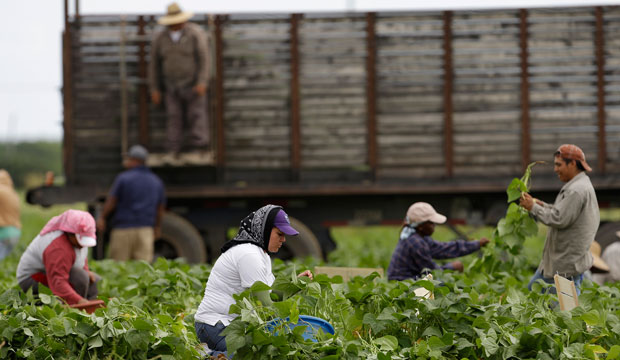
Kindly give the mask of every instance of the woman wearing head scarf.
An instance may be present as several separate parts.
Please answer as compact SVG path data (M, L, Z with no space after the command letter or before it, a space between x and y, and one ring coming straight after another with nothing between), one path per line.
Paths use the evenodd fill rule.
M20 210L20 200L18 195L14 188L12 179L6 170L0 168L0 260L4 259L8 255L19 240L21 233Z
M249 215L241 221L239 231L233 239L223 245L221 255L214 265L207 282L203 299L195 315L195 327L198 338L202 343L206 343L214 356L226 352L225 338L219 335L223 330L235 318L236 314L229 314L229 308L234 303L233 294L237 294L242 292L253 285L257 280L271 286L275 279L272 272L271 261L268 253L276 253L285 241L285 235L299 235L297 231L291 226L288 216L280 206L266 205ZM312 277L312 273L307 270L298 275Z
M78 210L68 210L49 221L38 235L29 245L19 261L17 272L17 281L24 292L31 288L36 295L41 284L49 287L52 292L70 305L84 303L97 297L97 283L101 278L89 270L87 262L88 248L96 245L95 219L87 212Z

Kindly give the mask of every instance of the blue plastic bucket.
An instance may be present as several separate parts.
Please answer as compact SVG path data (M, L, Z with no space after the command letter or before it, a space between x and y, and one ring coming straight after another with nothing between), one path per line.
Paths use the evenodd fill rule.
M300 315L297 323L293 324L286 324L285 326L290 330L296 327L301 326L307 326L302 336L304 340L310 340L316 342L317 340L315 336L320 329L325 333L334 334L334 328L330 323L323 319L317 317L302 315ZM266 329L273 333L278 326L289 321L288 317L285 319L277 318L272 320L268 323ZM277 331L274 333L277 335Z

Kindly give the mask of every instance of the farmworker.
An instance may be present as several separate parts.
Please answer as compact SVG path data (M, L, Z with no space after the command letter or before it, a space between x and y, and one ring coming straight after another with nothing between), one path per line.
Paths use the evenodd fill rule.
M96 245L96 235L95 220L88 212L70 209L51 219L29 245L21 257L16 272L17 280L21 289L25 292L32 288L33 294L38 294L40 285L45 285L57 296L64 300L69 305L85 303L89 300L96 299L98 293L97 284L102 277L89 270L87 260L88 248Z
M209 128L207 114L207 90L209 75L208 35L201 27L187 21L193 17L193 12L182 11L177 3L173 3L168 6L166 15L159 18L158 23L167 27L162 31L156 33L153 39L150 52L149 83L152 102L157 105L161 103L163 92L167 115L166 136L166 148L167 152L161 160L165 164L175 165L208 163L213 155L207 152L209 145ZM189 145L192 151L179 156L182 149L184 120L189 123Z
M222 254L215 263L209 276L202 301L195 315L195 328L198 339L214 351L211 355L215 356L226 352L225 338L219 335L237 315L228 313L230 306L235 303L233 296L251 287L257 280L271 286L275 279L273 274L269 253L277 253L280 248L285 241L285 235L298 235L298 231L291 226L288 216L280 206L266 205L248 215L241 222L237 235L231 240L224 244L221 250ZM313 278L312 272L306 270L298 275Z
M20 201L19 196L15 190L11 176L5 169L0 169L0 261L8 256L13 248L19 240L21 233L20 210Z
M434 262L433 259L449 259L469 254L488 244L489 240L484 237L477 241L458 240L447 242L435 241L431 236L434 232L436 224L444 224L447 217L436 212L430 204L423 202L416 202L410 206L407 212L400 239L392 255L388 270L388 280L396 280L415 279L433 269L448 269L463 272L464 267L461 261L454 261L441 266Z
M577 145L565 144L560 146L554 154L554 170L560 180L565 183L552 205L534 198L529 194L525 192L521 194L520 205L527 210L539 221L549 227L543 251L541 263L528 284L530 291L535 281L542 280L550 285L554 283L553 275L558 274L573 281L579 295L584 272L592 267L593 258L589 250L597 231L600 220L597 198L591 182L586 173L592 170L586 161L584 152ZM551 292L555 294L555 288L551 287Z
M124 167L128 169L116 177L104 204L103 209L97 220L97 227L100 232L105 232L107 225L107 220L112 213L109 252L111 258L119 261L134 260L143 260L150 263L153 259L155 239L161 235L161 222L166 202L164 186L161 180L144 165L148 155L147 150L140 145L134 145L129 150L123 162Z
M612 283L620 281L620 241L615 241L606 247L602 254L601 260L607 267L607 272L594 273L592 276L594 281L600 285L604 285L606 283ZM615 234L620 238L620 231ZM596 263L596 256L595 258L595 265ZM600 245L599 250L600 252Z

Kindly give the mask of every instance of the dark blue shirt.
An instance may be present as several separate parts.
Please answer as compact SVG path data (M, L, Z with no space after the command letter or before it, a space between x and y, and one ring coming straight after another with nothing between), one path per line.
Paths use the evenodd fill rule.
M164 186L161 180L145 166L138 166L125 171L118 175L115 180L110 191L109 196L117 198L117 203L111 224L113 228L128 228L150 226L154 226L158 207L166 202Z
M422 236L416 232L407 237L400 239L393 253L388 269L388 280L397 280L414 279L422 275L425 268L431 270L440 268L445 269L453 268L448 264L440 267L432 259L444 259L453 258L469 254L481 248L478 241L471 241L458 240L447 242L439 242L434 240L429 236Z

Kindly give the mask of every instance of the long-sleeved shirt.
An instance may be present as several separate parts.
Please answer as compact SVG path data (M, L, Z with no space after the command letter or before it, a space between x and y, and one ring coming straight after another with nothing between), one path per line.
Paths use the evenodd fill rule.
M173 40L168 29L163 30L155 35L151 45L149 69L149 86L151 91L161 91L161 85L164 84L168 90L180 89L200 85L207 86L209 75L208 37L206 33L200 26L190 23L186 23L182 30L182 35L178 41Z
M8 172L4 169L0 169L0 228L5 227L13 227L19 229L21 228L20 215L20 200L18 195L14 188L13 182Z
M70 271L72 267L82 268L88 271L87 260L88 248L84 247L80 249L73 247L66 235L63 231L53 231L42 235L38 235L29 245L20 260L17 269L17 279L19 284L29 277L49 287L52 293L66 301L69 304L75 304L82 298L73 288L69 282Z
M479 241L470 241L458 240L447 242L442 242L436 241L429 236L423 236L417 233L415 233L404 239L400 239L393 253L388 270L388 280L402 280L419 277L426 268L431 270L440 268L447 269L453 268L448 264L440 267L433 259L444 259L453 258L469 254L481 248Z
M542 260L539 268L542 272L544 277L549 278L553 277L556 273L566 277L578 275L592 267L593 259L589 251L590 246L594 239L600 222L600 218L597 198L593 187L589 178L584 172L580 172L563 186L552 205L546 203L542 205L535 203L532 208L531 213L541 222L549 227L544 247Z

